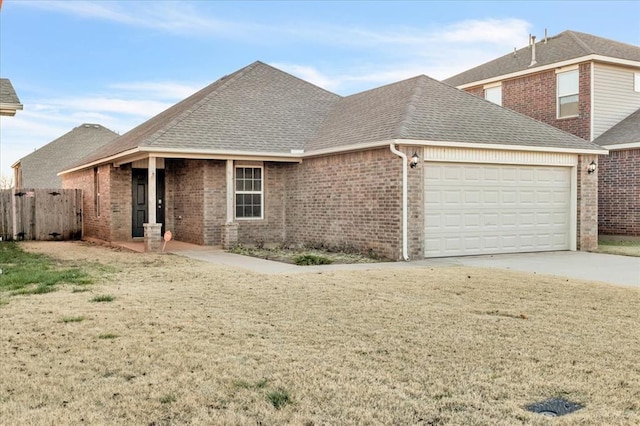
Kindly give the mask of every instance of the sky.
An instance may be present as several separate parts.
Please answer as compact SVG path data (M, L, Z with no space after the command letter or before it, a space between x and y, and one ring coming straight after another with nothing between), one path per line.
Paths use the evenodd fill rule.
M546 28L550 37L569 29L640 46L640 1L443 1L251 1L22 1L0 0L0 77L10 79L24 107L15 117L0 117L0 176L12 176L11 164L84 123L96 123L122 134L223 76L259 60L340 95L348 95L422 74L441 80L528 45L529 34L543 39Z

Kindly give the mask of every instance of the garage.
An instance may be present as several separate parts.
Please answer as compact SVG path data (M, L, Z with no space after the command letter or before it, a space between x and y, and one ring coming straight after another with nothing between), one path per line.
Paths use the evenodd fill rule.
M571 250L571 213L572 209L571 200L571 167L439 162L425 162L424 184L425 191L424 204L424 257L436 257L563 250Z

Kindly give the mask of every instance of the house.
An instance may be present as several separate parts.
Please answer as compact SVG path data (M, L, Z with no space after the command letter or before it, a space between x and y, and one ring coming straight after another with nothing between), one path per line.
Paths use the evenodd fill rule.
M537 42L533 36L528 46L447 79L443 82L529 116L590 141L594 141L609 151L609 156L600 156L596 173L599 179L599 228L601 234L640 237L640 197L632 195L640 185L640 178L637 171L640 167L640 145L637 138L640 133L636 112L640 107L640 47L574 31L565 31L554 37L547 37ZM611 138L620 132L616 131L603 139L599 138L628 118L622 140L631 142L620 142Z
M640 236L640 108L596 138L595 143L609 150L609 155L600 157L599 168L599 200L604 201L599 204L599 233L606 235L621 235L635 237Z
M85 123L75 128L69 132L22 158L12 165L14 172L15 188L62 188L62 182L57 173L78 161L102 146L116 138L118 134L98 124Z
M589 164L606 151L600 146L471 95L423 75L349 96L341 97L258 61L217 81L119 137L61 173L64 187L84 189L84 236L109 241L144 240L147 251L160 248L162 229L171 230L177 240L204 245L223 245L263 243L311 243L350 247L391 259L554 250L589 250L597 244L597 178L588 172Z
M22 110L23 106L20 101L10 80L6 78L0 78L0 116L15 116L17 110Z

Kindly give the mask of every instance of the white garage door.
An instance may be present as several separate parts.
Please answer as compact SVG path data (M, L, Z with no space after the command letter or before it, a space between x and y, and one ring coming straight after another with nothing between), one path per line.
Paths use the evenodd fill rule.
M561 250L567 250L571 247L569 242L571 181L569 167L503 165L426 162L425 169L425 257L433 257Z

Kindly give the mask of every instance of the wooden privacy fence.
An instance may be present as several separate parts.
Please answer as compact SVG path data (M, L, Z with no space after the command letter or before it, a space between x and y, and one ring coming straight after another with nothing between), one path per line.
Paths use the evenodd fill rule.
M21 189L17 190L0 190L0 236L3 240L67 240L80 239L82 235L82 191L78 189Z

